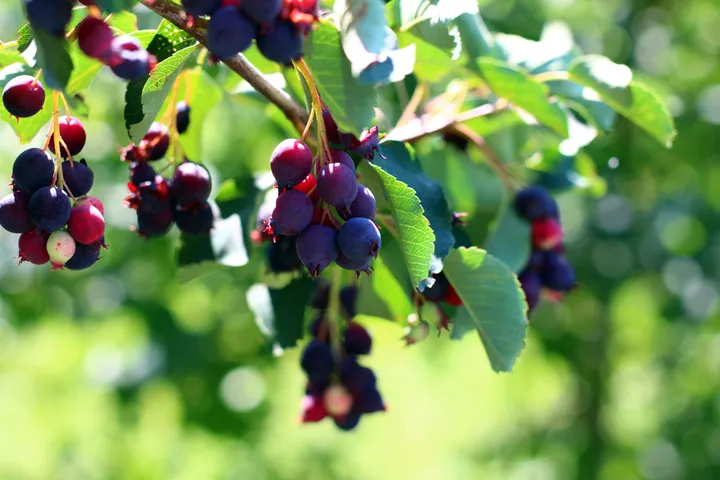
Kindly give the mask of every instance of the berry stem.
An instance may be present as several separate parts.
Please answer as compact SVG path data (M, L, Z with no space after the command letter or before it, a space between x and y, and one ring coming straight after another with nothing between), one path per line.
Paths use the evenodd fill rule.
M340 309L340 300L339 295L341 287L342 270L338 267L334 265L331 269L331 279L329 297L329 301L327 313L327 320L329 331L330 342L335 360L335 365L340 365L342 350L340 335L339 315Z
M60 144L61 140L59 124L59 102L60 92L53 90L52 95L52 113L51 126L52 136L54 145L51 147L54 153L55 167L55 175L53 181L53 185L57 184L60 188L64 188L64 181L62 169L62 158L60 154Z
M320 164L318 170L331 158L330 150L325 123L322 115L323 109L323 104L318 91L317 86L314 81L312 74L303 59L292 62L298 72L300 72L306 83L310 92L312 100L312 108L311 117L313 113L317 121L318 133L318 141L320 153L319 160Z

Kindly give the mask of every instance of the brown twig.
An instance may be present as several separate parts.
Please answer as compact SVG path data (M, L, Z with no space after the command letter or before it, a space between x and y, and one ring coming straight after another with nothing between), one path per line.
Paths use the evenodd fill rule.
M284 92L276 88L265 79L262 73L241 54L221 61L248 82L255 90L277 106L292 123L299 132L303 132L309 116L305 108L297 103ZM203 46L207 47L206 30L194 25L189 27L185 14L180 6L167 0L141 0L142 4L164 18L177 27L183 30L197 40Z

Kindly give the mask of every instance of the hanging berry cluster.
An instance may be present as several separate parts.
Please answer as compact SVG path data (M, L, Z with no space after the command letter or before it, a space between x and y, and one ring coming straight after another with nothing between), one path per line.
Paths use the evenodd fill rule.
M550 299L559 300L575 286L575 272L564 256L563 239L563 234L560 222L558 205L548 192L540 186L532 185L518 192L515 198L515 210L520 217L531 223L531 233L532 251L527 264L518 277L531 312L537 307L544 289Z
M353 320L357 293L356 287L350 286L341 289L339 295L343 314L347 320L341 333L331 331L336 325L326 318L330 287L325 284L321 284L311 305L321 311L309 327L313 339L302 352L301 365L307 376L306 394L303 400L302 410L302 423L318 422L328 417L332 418L337 427L343 430L353 430L359 423L363 415L386 410L381 395L377 388L376 376L371 369L363 366L358 362L358 356L367 355L371 352L372 342L369 332L361 325ZM333 338L339 338L340 342L333 342Z
M207 26L207 39L209 50L220 59L228 58L245 51L255 39L259 51L268 59L280 64L288 65L302 56L303 43L313 22L317 19L317 0L183 0L182 4L186 14L192 17L211 16Z

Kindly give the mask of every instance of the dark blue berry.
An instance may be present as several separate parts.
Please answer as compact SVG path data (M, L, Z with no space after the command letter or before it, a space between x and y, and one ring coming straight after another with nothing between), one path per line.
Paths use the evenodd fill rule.
M317 339L322 336L325 337L321 341L328 341L328 323L326 318L321 315L313 320L309 327L309 331L312 336Z
M360 217L372 220L375 218L376 204L375 198L370 189L359 183L356 196L352 203L350 204L349 211L341 213L341 216L345 219Z
M551 290L565 292L571 290L575 285L576 281L574 269L572 267L562 255L552 251L547 251L540 273L540 276L543 286Z
M358 426L361 417L360 414L351 413L341 418L333 418L334 421L337 427L344 431L350 431L354 429Z
M144 210L138 210L137 214L138 226L138 234L146 238L163 236L170 230L173 224L173 217L172 212L169 208L158 212L152 212Z
M530 311L533 311L537 305L541 297L542 287L542 282L540 276L537 272L530 270L526 270L517 276L525 296Z
M359 364L354 357L348 357L342 361L340 369L340 380L342 384L348 391L354 395L358 395L365 390L371 388L375 388L376 384L376 377L372 370Z
M257 36L257 45L260 52L268 59L282 65L289 65L292 60L297 60L302 56L303 40L302 35L290 21L282 20L275 23L272 29Z
M422 296L427 300L433 302L439 302L445 299L450 287L449 282L443 273L441 272L433 275L435 281L432 287L426 288L421 292Z
M77 242L74 255L65 263L64 268L71 270L83 270L95 264L100 257L100 247L93 244L84 244Z
M245 14L258 24L267 24L273 22L278 17L283 5L283 0L242 0L241 4L241 8Z
M58 36L62 36L68 23L70 22L72 16L73 0L25 0L25 8L27 17L30 23L33 27L41 29Z
M331 228L319 225L311 225L300 234L296 245L298 256L309 272L311 276L316 277L337 258L339 253L336 244L337 233Z
M328 344L317 340L312 340L305 348L302 354L301 365L311 383L326 382L329 380L334 368L334 362L331 348Z
M385 409L384 403L380 392L375 387L364 390L354 397L353 412L357 412L359 414L368 414L386 410Z
M271 272L277 273L290 272L295 271L303 267L303 264L298 256L296 245L298 236L278 236L273 243L268 246L267 254L268 260L268 267Z
M557 211L554 200L544 188L536 185L532 185L516 193L515 201L515 208L517 215L529 221L546 218L553 212L553 207Z
M257 34L258 29L251 19L241 12L237 7L231 6L227 6L219 9L212 16L208 24L207 31L207 40L209 49L213 54L222 59L232 57L250 47L253 39Z
M307 228L311 221L313 216L313 205L309 198L302 192L295 190L288 190L280 195L277 199L275 208L271 216L270 225L275 235L297 235Z
M14 186L19 190L30 193L33 193L39 189L50 185L53 179L55 168L55 163L48 153L38 148L31 148L22 152L16 159L13 165L12 173Z
M182 0L182 5L187 14L195 16L210 15L214 14L220 7L222 3L222 0Z
M180 205L175 208L173 217L177 226L182 232L192 234L208 234L213 227L214 219L214 215L212 209L209 204L206 202L185 210Z
M361 325L351 321L344 332L343 343L346 353L356 355L365 355L370 353L372 345L372 340L368 331Z
M86 195L92 188L94 181L94 173L87 165L84 160L79 161L73 161L71 166L71 162L67 160L62 163L63 178L67 187L74 196L77 197Z
M358 290L356 286L346 286L340 290L339 294L342 310L343 315L350 319L356 315L356 306L357 302Z
M176 106L176 128L179 134L182 134L186 132L189 126L190 120L190 106L184 101L180 101Z
M149 164L145 162L132 162L130 165L130 181L134 186L139 187L144 184L154 182L156 175L155 169Z
M9 232L14 233L24 233L34 230L35 226L29 214L29 194L22 192L13 192L0 199L0 226Z
M346 270L370 273L370 264L372 261L372 257L368 257L362 260L353 260L348 258L344 254L340 253L335 261L337 265Z
M59 229L66 225L70 217L71 209L71 203L69 197L64 191L57 187L43 187L36 191L29 200L29 213L31 218L36 225L39 233L49 233Z
M338 234L338 246L341 252L347 257L352 260L365 260L371 257L377 257L382 242L379 230L372 220L365 218L351 218L343 225Z

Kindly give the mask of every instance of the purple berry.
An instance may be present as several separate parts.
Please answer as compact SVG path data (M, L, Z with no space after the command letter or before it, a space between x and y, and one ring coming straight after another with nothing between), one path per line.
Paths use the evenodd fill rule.
M94 172L89 168L84 160L71 162L67 160L62 163L63 178L67 187L74 196L77 197L86 195L92 188L94 181Z
M57 187L43 187L36 191L29 200L29 213L31 218L36 225L39 233L49 233L59 229L66 225L70 217L71 209L71 203L69 197L64 191Z
M283 0L243 0L240 6L241 10L257 24L265 24L273 22L279 14L283 6Z
M43 85L33 77L28 75L20 75L10 80L6 85L3 91L2 98L3 104L6 110L13 116L20 118L25 118L30 117L38 113L43 107L45 100L45 91Z
M542 281L539 274L530 270L525 270L518 277L522 289L525 294L529 309L531 312L535 309L541 297L542 285Z
M92 16L88 16L80 22L77 27L77 31L78 45L83 53L91 58L95 58L107 63L112 59L112 44L114 37L112 30L106 22L99 18Z
M79 243L76 243L76 247L74 255L65 263L64 267L67 269L76 271L85 269L95 264L100 257L100 247L93 244L88 245Z
M212 15L219 9L222 3L222 0L182 0L182 5L187 14L195 16Z
M358 189L358 184L357 179L353 171L345 165L338 163L332 163L322 168L319 173L317 179L317 186L320 196L325 202L334 206L341 212L346 212L356 197Z
M315 277L319 276L321 272L335 260L339 253L336 244L337 233L332 228L319 225L311 225L300 234L298 238L296 247L298 256L309 272L310 276Z
M275 210L275 206L276 202L264 202L260 207L257 213L256 218L256 229L262 232L269 225L273 211Z
M0 200L0 226L10 233L23 233L31 231L35 229L35 225L29 215L28 206L30 195L23 192L15 192L7 195Z
M376 258L381 246L381 238L379 230L373 221L365 218L352 218L343 225L338 234L338 246L341 252L347 257L352 260L365 260L370 257Z
M178 166L173 175L171 183L171 192L172 198L177 204L185 206L197 204L205 202L209 197L211 189L211 181L209 172L202 166L192 162L186 161Z
M356 413L351 413L347 415L342 417L332 418L338 428L344 431L350 431L356 428L359 423L361 418L360 414Z
M268 265L269 270L274 273L292 272L302 268L303 264L298 256L296 245L298 236L279 236L269 246L267 251Z
M182 232L192 234L208 234L213 227L214 219L214 214L209 204L205 202L184 210L180 205L175 208L173 216L176 224Z
M210 51L216 56L222 59L231 57L249 48L258 31L258 27L243 13L236 6L225 6L216 11L212 16L207 27L207 40Z
M355 396L355 401L353 410L360 414L368 414L386 410L385 409L384 403L380 392L375 388L370 388L363 391L359 394Z
M358 290L356 286L348 286L341 289L339 294L341 303L342 310L341 312L345 317L349 319L353 318L356 314L356 304L357 302Z
M366 390L376 387L376 377L372 370L366 367L361 366L357 361L355 357L348 357L342 361L340 368L340 381L353 395L357 395Z
M142 139L138 147L138 150L142 158L151 161L159 160L165 156L170 144L170 137L168 127L157 122L154 122Z
M182 134L186 132L189 126L190 120L190 108L186 101L180 101L176 106L176 128L179 134Z
M547 251L540 273L542 284L545 288L556 291L565 292L570 290L574 287L576 282L574 269L564 257L552 251Z
M139 187L144 184L154 182L156 175L155 169L149 164L145 162L132 162L130 165L130 181L135 187Z
M359 355L366 355L370 353L372 345L372 340L368 331L361 325L355 322L349 322L344 334L343 343L345 350L348 354Z
M30 193L33 193L43 187L49 186L52 182L55 170L55 163L48 153L38 148L31 148L22 152L15 160L12 171L13 183L16 189Z
M132 37L128 36L124 36L115 38L112 43L112 58L110 62L111 68L114 74L122 79L130 81L143 78L150 74L156 63L156 59L141 47L140 43Z
M301 361L301 366L311 383L320 383L327 382L334 370L334 361L331 347L325 343L313 339L305 348L302 354Z
M270 224L274 234L279 235L299 235L310 223L313 216L313 205L307 196L301 192L294 190L289 190L282 194L277 198L276 205L271 217Z
M334 149L330 149L331 157L331 163L340 163L346 166L352 170L355 171L355 166L354 162L350 156L345 151Z
M517 215L529 221L550 217L550 213L557 212L557 207L554 200L545 189L539 186L531 185L517 193L515 199L515 208Z
M344 219L355 218L359 217L363 218L367 218L371 220L375 219L376 201L374 196L370 189L361 184L359 184L356 197L350 205L349 212L342 215Z
M370 273L370 265L373 258L369 256L364 259L358 260L353 260L340 253L335 261L337 265L346 270L361 272Z
M269 31L261 33L257 38L257 46L260 52L268 59L282 65L289 65L292 60L297 60L302 57L303 38L302 33L290 22L285 20L281 20L276 22Z
M273 175L278 183L278 187L282 190L287 188L291 188L300 183L311 173L313 158L310 148L304 143L294 139L286 139L279 143L272 153L270 161L270 165Z
M163 236L170 230L173 224L173 217L172 210L168 209L157 212L151 212L143 210L138 210L137 214L138 226L138 234L143 237L149 238Z
M35 28L39 28L57 36L62 36L68 23L70 22L72 16L73 0L25 0L25 9L27 17L31 25Z

